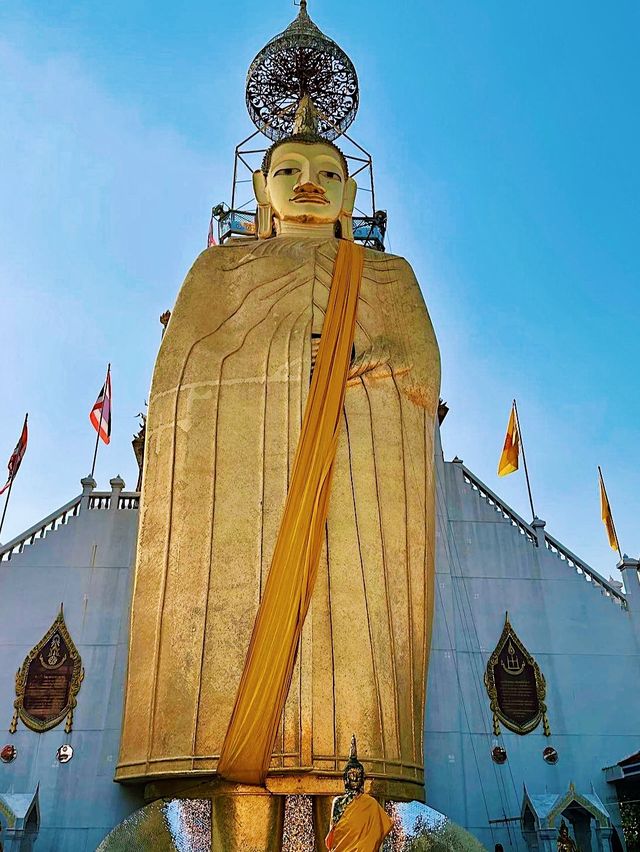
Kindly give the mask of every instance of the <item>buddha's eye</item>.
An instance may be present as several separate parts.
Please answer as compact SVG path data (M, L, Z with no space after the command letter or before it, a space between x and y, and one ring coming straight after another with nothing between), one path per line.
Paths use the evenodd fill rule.
M300 172L300 168L290 167L287 167L276 170L274 174L274 177L282 175L292 176Z
M336 172L328 170L324 170L319 173L323 176L331 180L336 180L342 183L342 178L340 174Z

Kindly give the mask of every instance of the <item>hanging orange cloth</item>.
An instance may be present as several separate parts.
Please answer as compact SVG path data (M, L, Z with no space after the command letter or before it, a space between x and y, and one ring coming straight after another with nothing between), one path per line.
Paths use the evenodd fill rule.
M255 785L264 784L280 720L291 682L299 640L313 590L323 543L333 468L342 415L346 383L353 344L358 297L364 262L363 249L352 242L339 241L328 304L282 519L263 596L259 606L235 703L218 764L218 773L228 780Z
M332 852L378 852L384 839L393 828L393 821L375 799L367 794L362 794L349 803L338 822L332 827L325 841L328 850Z

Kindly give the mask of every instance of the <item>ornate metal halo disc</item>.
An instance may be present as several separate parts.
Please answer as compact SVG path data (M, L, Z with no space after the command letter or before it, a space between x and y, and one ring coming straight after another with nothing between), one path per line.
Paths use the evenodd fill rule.
M296 108L304 94L308 94L320 115L319 132L326 139L333 140L346 131L355 118L358 106L358 82L355 69L350 59L335 42L323 34L309 17L303 4L299 15L286 30L271 40L256 56L247 72L246 101L249 114L256 127L270 139L277 141L292 133Z

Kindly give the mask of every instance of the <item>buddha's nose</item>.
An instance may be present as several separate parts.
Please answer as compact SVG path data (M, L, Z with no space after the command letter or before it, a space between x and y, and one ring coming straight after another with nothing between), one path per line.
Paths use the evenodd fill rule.
M324 195L325 191L323 187L310 180L306 180L305 182L296 184L293 191L298 194L315 194Z

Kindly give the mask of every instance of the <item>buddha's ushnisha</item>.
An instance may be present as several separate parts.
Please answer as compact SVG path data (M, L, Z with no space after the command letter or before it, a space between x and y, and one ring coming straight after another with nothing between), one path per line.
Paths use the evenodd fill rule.
M345 242L350 242L355 187L339 149L313 131L313 105L300 104L298 128L272 148L253 181L258 203L258 240L212 247L198 257L180 291L157 357L150 396L122 743L117 773L118 780L165 780L158 793L188 795L189 782L209 783L214 807L214 849L279 849L285 793L313 794L317 838L326 835L332 799L342 789L342 762L355 728L370 794L395 800L423 799L423 712L433 598L434 494L434 430L439 388L439 352L419 286L405 259L360 248L361 268L341 282L357 281L353 330L343 376L337 383L321 348L335 330L336 276ZM259 697L244 689L254 654L278 657L279 647L269 647L270 631L260 632L261 604L282 545L283 524L288 515L308 403L324 375L328 397L341 392L330 477L318 478L318 494L310 513L325 500L326 520L309 536L319 559L297 609L284 594L284 621L298 633L266 773L241 777L244 728L233 721L260 713ZM236 730L240 759L229 760L229 736ZM237 786L258 777L264 787ZM345 342L338 327L336 347Z

